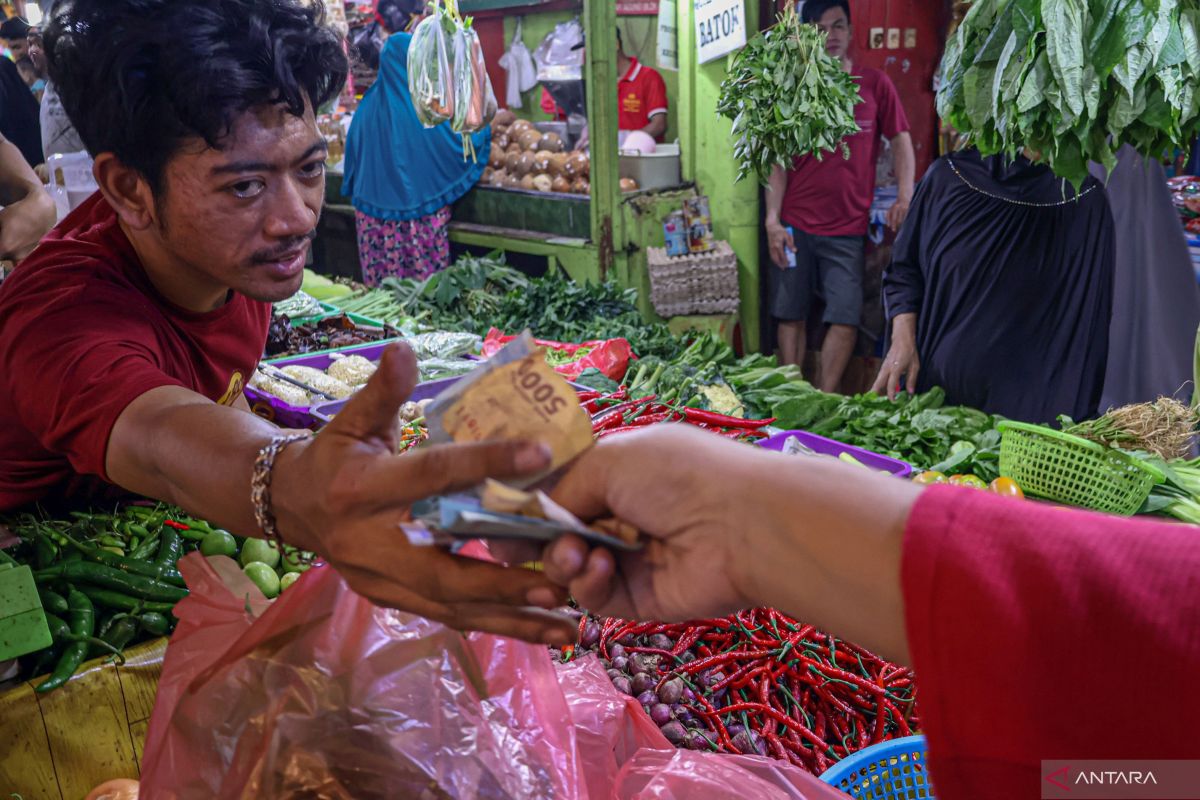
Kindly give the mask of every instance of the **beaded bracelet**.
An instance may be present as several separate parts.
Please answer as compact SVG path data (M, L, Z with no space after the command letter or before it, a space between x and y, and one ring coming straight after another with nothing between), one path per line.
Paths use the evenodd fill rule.
M270 491L271 479L277 457L285 448L296 441L311 438L309 434L293 434L278 435L259 451L255 461L251 482L251 500L257 524L266 540L274 545L282 553L283 544L279 536L272 508Z

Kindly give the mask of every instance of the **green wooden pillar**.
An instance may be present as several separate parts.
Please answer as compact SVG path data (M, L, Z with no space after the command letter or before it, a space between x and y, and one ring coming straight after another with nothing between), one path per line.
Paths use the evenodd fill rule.
M591 238L597 249L601 279L606 279L618 265L618 257L623 264L625 242L619 213L618 136L616 30L616 13L614 0L584 0L587 53L585 68L590 148Z
M700 191L709 197L715 235L729 242L738 257L743 345L750 351L759 349L760 307L759 303L761 230L759 185L752 179L738 181L731 136L731 122L716 114L720 86L732 55L701 65L697 59L696 25L693 0L678 0L678 35L680 106L686 116L679 124L683 159L682 169L685 179L696 182ZM748 34L758 30L758 0L744 0Z

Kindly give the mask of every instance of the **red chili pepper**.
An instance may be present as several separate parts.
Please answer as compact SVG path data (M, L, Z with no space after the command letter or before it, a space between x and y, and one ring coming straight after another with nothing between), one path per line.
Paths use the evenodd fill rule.
M190 526L173 520L168 519L163 521L163 525L181 531L185 531L190 530Z
M675 412L668 411L650 414L646 414L635 418L629 422L628 427L633 427L646 426L665 423L669 422L678 421L679 417Z
M754 429L764 427L776 421L776 418L758 420L746 419L720 414L714 412L690 408L681 409L689 422L706 424L712 426L731 428L741 428Z
M593 418L593 433L597 433L608 428L621 424L625 413L641 404L648 404L647 401L651 401L656 397L652 395L646 398L624 402L605 410Z
M577 393L577 399L581 405L582 404L601 397L603 393L599 391L591 390L593 391L586 391Z

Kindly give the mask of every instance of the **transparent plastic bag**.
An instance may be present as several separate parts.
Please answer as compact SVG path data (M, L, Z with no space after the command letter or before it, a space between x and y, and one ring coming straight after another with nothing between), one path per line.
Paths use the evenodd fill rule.
M533 57L537 67L537 80L542 81L554 81L583 80L584 51L580 46L584 41L583 24L576 18L558 24L543 40L534 51Z
M455 108L455 112L451 127L456 132L466 134L477 132L489 125L497 112L497 103L487 71L481 44L478 36L468 20L456 29L453 39L453 63L456 97L460 99Z
M408 55L409 88L417 116L424 126L430 128L454 118L456 109L455 84L450 42L456 27L447 10L439 3L432 9L430 14L417 25L413 32Z

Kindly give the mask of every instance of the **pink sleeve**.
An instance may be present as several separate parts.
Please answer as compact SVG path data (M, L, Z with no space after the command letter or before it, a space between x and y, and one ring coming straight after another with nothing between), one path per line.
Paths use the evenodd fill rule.
M902 575L908 633L918 682L921 721L929 742L932 772L939 800L1037 797L1042 759L1176 759L1200 757L1196 721L1200 694L1200 529L1176 524L1102 516L1002 498L954 487L928 489L913 510L905 536Z
M886 74L879 73L879 79L876 86L876 99L878 118L878 128L887 139L891 139L911 129L900 98L894 84Z

